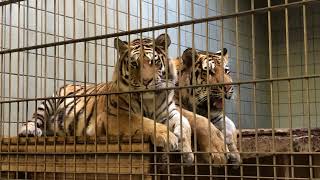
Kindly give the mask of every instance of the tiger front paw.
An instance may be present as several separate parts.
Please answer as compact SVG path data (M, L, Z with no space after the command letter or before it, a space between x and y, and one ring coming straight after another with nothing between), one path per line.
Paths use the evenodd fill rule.
M239 166L242 162L242 160L241 160L239 152L230 152L228 155L228 164L232 164L232 167L235 169L239 168Z
M202 138L200 141L198 140L200 151L205 152L202 156L202 157L206 162L210 162L215 166L221 166L227 163L227 159L226 155L229 151L228 147L226 147L222 133L217 129L211 129L211 133L208 133L208 131L202 131Z
M156 145L157 147L161 147L170 151L174 151L178 150L178 138L173 133L169 131L168 135L166 131L159 131L155 134L155 138L153 135L151 138L152 143Z
M228 145L228 147L230 151L228 154L228 164L232 164L232 167L235 169L239 167L239 166L242 162L240 155L240 154L235 143L232 143Z
M183 161L188 164L190 164L194 162L194 155L193 153L190 145L184 145L184 146L181 151L183 154Z
M34 123L28 123L20 127L18 134L18 135L23 137L28 136L40 136L42 135L42 131L41 129L36 127Z

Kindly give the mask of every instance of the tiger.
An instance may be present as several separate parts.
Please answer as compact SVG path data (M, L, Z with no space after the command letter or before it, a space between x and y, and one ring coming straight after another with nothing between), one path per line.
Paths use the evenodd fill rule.
M194 155L191 148L191 130L189 121L194 124L192 113L177 107L174 101L174 90L160 91L164 87L175 87L177 77L177 73L175 67L170 59L165 52L171 43L170 37L166 34L161 34L155 40L148 38L140 39L136 39L128 43L117 38L114 41L114 46L119 54L119 58L116 64L111 82L103 83L96 85L66 85L54 93L53 97L64 97L62 98L52 98L42 102L33 115L32 119L27 121L19 130L19 136L63 135L72 136L81 136L85 135L92 136L102 136L106 134L113 136L126 136L143 135L150 138L151 142L157 146L172 151L179 150L183 152L183 161L189 163L194 161ZM199 140L203 139L200 144L200 149L206 152L212 152L204 156L207 161L211 160L217 164L224 164L226 159L223 153L229 150L223 146L224 140L220 131L212 131L209 135L208 126L208 119L200 116L196 116L197 124L196 128L200 129ZM95 95L97 94L109 94L107 95ZM118 94L111 94L114 92L118 92ZM191 119L187 119L184 114ZM127 93L130 90L134 92ZM168 123L168 127L164 124ZM215 152L223 152L219 154Z
M200 85L220 83L225 83L227 84L207 87L187 88L183 88L178 91L175 91L175 102L181 102L181 106L185 109L192 111L194 105L196 113L205 117L210 117L210 120L225 136L227 146L230 152L228 156L229 163L234 164L240 164L241 160L239 152L237 148L237 130L235 125L231 119L223 115L223 97L229 99L232 97L233 93L232 79L230 75L230 69L228 65L228 52L226 48L222 50L215 52L198 51L192 48L187 48L183 53L181 57L175 58L174 63L179 74L176 86L181 86ZM208 103L210 103L210 109L208 111Z

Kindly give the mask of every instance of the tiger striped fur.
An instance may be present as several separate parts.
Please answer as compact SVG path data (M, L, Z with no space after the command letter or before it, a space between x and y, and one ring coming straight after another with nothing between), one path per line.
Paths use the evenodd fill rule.
M233 89L232 85L227 84L218 86L204 87L181 89L180 92L182 107L192 112L194 104L196 113L205 117L210 117L211 122L220 130L225 134L226 142L230 152L228 156L231 163L236 164L242 163L240 157L237 147L237 130L234 123L227 116L223 117L223 95L226 99L230 99L233 93ZM219 51L215 53L208 52L198 52L189 47L183 53L182 58L176 58L174 61L175 67L182 73L178 77L177 86L202 85L220 83L231 83L232 79L229 73L227 48L223 48L223 52ZM175 91L176 102L179 102L179 91ZM194 70L191 69L194 64ZM210 111L208 108L208 103L209 105Z
M174 90L162 91L139 92L131 93L105 95L81 97L74 97L74 95L85 95L115 92L126 92L130 90L160 89L166 87L174 87L176 79L176 72L174 67L167 57L165 50L170 44L170 39L168 35L162 34L154 40L148 38L142 39L136 39L128 43L115 38L115 46L120 57L116 65L112 82L86 86L78 85L68 85L59 89L54 95L54 97L60 97L66 95L66 98L53 99L49 99L41 103L34 114L32 119L28 121L20 128L19 135L24 136L28 135L39 136L44 134L49 135L53 133L79 136L85 135L92 136L96 135L101 136L106 134L116 136L131 136L144 134L144 136L150 137L151 141L157 146L167 148L171 151L180 150L183 152L183 158L184 162L191 163L194 159L191 147L191 128L187 119L179 113L173 100L174 94ZM169 126L163 125L167 122Z

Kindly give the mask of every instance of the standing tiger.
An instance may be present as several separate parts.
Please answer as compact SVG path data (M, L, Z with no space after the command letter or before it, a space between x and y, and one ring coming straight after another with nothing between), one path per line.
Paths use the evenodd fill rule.
M191 147L191 129L188 120L183 116L180 117L180 113L173 100L175 90L159 91L139 92L119 94L110 94L112 92L125 92L132 90L160 89L166 87L174 87L176 82L176 69L165 53L165 49L169 47L170 43L170 39L168 35L162 34L154 40L149 38L141 39L136 39L128 43L115 38L115 46L120 57L116 64L112 82L107 83L103 83L96 85L67 85L59 89L53 96L56 97L66 96L66 98L50 99L43 101L39 106L34 114L32 119L28 121L20 128L19 136L33 136L50 135L54 133L58 135L95 136L93 135L102 136L106 134L113 136L131 136L143 134L151 139L156 146L166 148L172 151L180 149L183 153L183 160L188 163L193 162L194 158ZM199 148L207 152L213 152L207 158L218 164L225 163L226 159L223 153L228 150L224 149L223 138L219 131L212 131L209 143L208 139L209 134L202 130L202 135L198 138L204 138L203 142L208 142L208 144L202 143ZM197 128L208 127L208 119L201 117L197 117L198 124ZM87 96L91 94L99 94L101 93L109 93L109 95ZM168 123L168 128L162 123ZM183 110L182 113L191 114Z
M209 117L212 123L225 134L226 142L231 153L229 155L229 160L234 164L239 164L241 161L237 146L237 130L233 122L227 116L223 117L223 98L230 99L233 93L233 87L229 84L221 85L206 87L188 88L184 88L180 90L181 103L183 108L192 111L194 105L196 113L205 117ZM208 84L225 83L231 83L232 81L228 65L228 56L226 47L223 52L219 51L215 53L207 52L198 52L189 47L183 53L181 59L178 58L174 60L175 67L182 73L178 77L177 86L203 85ZM179 102L179 90L175 91L176 102ZM210 111L208 108L209 104Z

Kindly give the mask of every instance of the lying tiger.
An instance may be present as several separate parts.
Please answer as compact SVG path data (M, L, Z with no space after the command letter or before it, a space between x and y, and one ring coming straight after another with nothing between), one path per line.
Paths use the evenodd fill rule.
M31 120L27 121L19 130L19 136L36 136L57 134L70 136L74 135L79 136L102 136L106 134L110 136L130 136L143 135L150 138L153 144L171 151L179 150L183 152L183 158L184 162L190 163L194 161L194 157L191 146L191 129L196 128L199 133L198 139L200 151L210 152L203 157L208 161L212 160L215 164L222 164L226 162L224 152L229 152L224 147L223 134L211 124L208 127L208 119L201 116L196 115L197 126L190 127L188 120L194 125L193 113L182 109L181 113L186 115L187 119L184 116L180 117L180 109L176 107L174 100L174 90L162 91L136 92L132 93L91 96L86 95L95 94L117 92L125 92L132 90L160 89L166 87L174 87L177 79L175 67L165 53L165 49L169 47L171 41L168 35L162 34L154 40L149 38L141 39L136 39L128 43L115 38L115 46L120 57L116 64L112 82L95 85L67 85L59 89L53 96L56 97L66 96L66 98L50 99L42 102L38 107ZM210 126L211 131L207 131ZM166 123L170 126L167 128Z
M182 107L188 110L192 111L194 105L196 113L205 117L209 116L212 123L225 134L226 142L228 147L231 152L228 157L231 164L239 164L241 161L237 146L237 131L234 124L227 116L223 117L223 95L226 99L230 99L233 93L233 89L232 85L225 85L193 88L181 89L180 92ZM182 72L178 77L177 86L203 85L207 84L224 83L231 83L232 81L228 65L228 56L226 47L223 52L219 51L215 53L199 52L188 47L183 53L182 57L174 60L174 63L178 71ZM179 90L175 91L176 102L179 102ZM208 110L208 105L210 105L210 110ZM194 70L191 68L193 63Z

